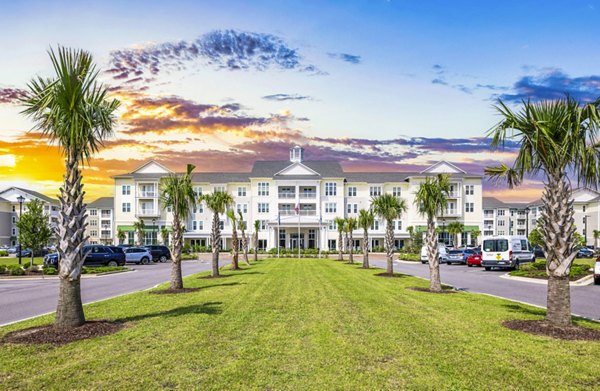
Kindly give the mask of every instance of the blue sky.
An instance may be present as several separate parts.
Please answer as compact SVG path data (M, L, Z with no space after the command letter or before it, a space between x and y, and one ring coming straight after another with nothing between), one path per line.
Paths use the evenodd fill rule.
M185 165L184 159L192 160L207 171L218 167L219 154L231 153L230 169L245 169L251 160L285 156L285 146L296 142L312 148L313 157L347 159L349 169L404 170L421 167L441 158L454 161L477 173L486 165L512 160L512 151L490 154L482 135L498 120L491 105L499 97L517 104L522 98L553 99L566 91L585 101L600 95L599 1L542 2L412 1L313 1L125 2L23 2L3 4L0 22L4 33L0 39L0 50L7 54L0 63L0 126L6 146L0 160L9 170L0 180L20 184L40 178L21 176L19 166L31 152L15 153L20 142L28 146L40 142L24 134L32 125L20 115L14 96L33 75L51 75L46 49L57 44L90 50L103 71L102 79L124 103L115 139L95 160L97 170L129 168L150 157L158 157L168 164ZM509 194L488 185L487 192L513 198L536 198L540 185L533 180L522 192ZM99 177L89 181L100 192L107 183ZM58 181L48 180L42 189L51 189ZM154 58L152 67L143 61Z

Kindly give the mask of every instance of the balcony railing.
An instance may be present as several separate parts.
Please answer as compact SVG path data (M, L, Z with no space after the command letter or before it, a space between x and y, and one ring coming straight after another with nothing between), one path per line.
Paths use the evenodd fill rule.
M458 216L461 215L460 210L456 209L445 209L441 215L450 217L454 216Z
M279 198L290 199L296 198L295 197L295 193L293 192L279 192L278 194Z
M110 224L106 225L108 224L104 224L100 226L102 227L100 228L105 229L111 229L111 225Z
M448 195L449 198L456 198L460 197L460 192L456 191L452 192L449 192Z
M493 230L493 225L484 225L484 230Z
M300 193L300 198L308 199L312 198L316 198L316 192L302 192L304 193Z
M297 215L296 211L294 210L279 210L279 215L282 216L292 216ZM301 216L315 216L316 214L316 210L300 210L298 214Z
M487 219L492 219L494 218L494 214L492 213L484 213L484 218Z
M101 218L111 218L111 214L110 212L108 213L104 213L104 211L101 215Z
M155 216L159 215L158 211L154 209L139 209L137 213L138 216Z
M140 189L139 193L139 197L144 198L153 198L158 197L158 193L157 192L153 190L149 191L141 191Z

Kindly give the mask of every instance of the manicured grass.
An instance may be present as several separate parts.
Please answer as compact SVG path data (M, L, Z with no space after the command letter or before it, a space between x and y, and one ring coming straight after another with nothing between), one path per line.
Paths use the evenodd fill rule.
M12 257L0 257L0 265L4 265L5 266L10 265L14 265L18 264L18 259L19 258L15 257L10 256ZM34 265L42 265L43 263L43 257L34 257ZM22 265L29 265L31 261L31 258L27 258L23 257L22 260Z
M433 294L405 289L414 286L426 287L427 281L410 277L390 278L376 277L380 269L363 270L358 267L324 259L282 259L260 261L244 271L225 273L229 278L213 279L186 278L186 286L202 288L197 292L174 295L152 295L142 292L86 306L87 319L111 319L127 322L127 326L116 334L61 346L35 346L5 345L0 347L0 389L33 389L43 385L48 389L291 389L530 389L594 388L598 386L600 367L600 343L559 341L505 329L500 323L507 319L541 319L543 310L487 296L467 293ZM51 315L0 329L0 336L9 331L52 322ZM595 322L577 321L581 325L600 328Z

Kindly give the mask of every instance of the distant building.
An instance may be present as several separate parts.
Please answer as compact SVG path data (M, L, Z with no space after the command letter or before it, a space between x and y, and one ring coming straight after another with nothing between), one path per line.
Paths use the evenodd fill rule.
M0 192L0 245L16 246L18 243L18 232L17 223L19 216L19 211L20 207L18 199L21 195L24 199L22 210L24 214L27 209L27 203L34 199L41 200L44 204L44 213L48 215L50 227L54 227L58 221L59 204L57 200L35 191L17 187L10 187Z
M536 209L529 203L514 203L504 202L492 197L483 197L483 230L482 232L484 236L499 235L528 235L535 224Z
M117 234L113 231L114 217L114 197L101 197L87 205L87 221L86 236L89 236L88 242L91 244L114 244L115 234Z

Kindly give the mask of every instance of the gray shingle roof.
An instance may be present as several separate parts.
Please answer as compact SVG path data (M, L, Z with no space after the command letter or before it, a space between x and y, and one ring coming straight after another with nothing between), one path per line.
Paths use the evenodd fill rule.
M114 198L112 197L100 197L94 201L89 204L88 203L88 208L113 208L114 206Z
M249 176L252 177L273 177L279 172L293 164L295 164L289 161L256 161ZM336 161L303 161L302 164L316 172L322 177L330 177L339 178L344 177L344 173L340 164ZM303 176L305 177L309 177L309 179L318 178L317 174L312 176ZM303 179L299 176L294 176L294 179Z
M50 203L58 203L58 199L54 199L36 191L18 187L12 187L26 193Z
M505 208L524 209L530 205L530 203L524 202L520 202L518 203L514 202L512 203L504 202L494 197L483 197L482 202L484 210L485 209L501 208Z
M347 182L363 182L374 183L397 182L401 182L405 181L408 177L415 173L388 172L348 172L344 174Z
M192 174L192 181L196 183L208 182L209 183L217 183L244 182L250 182L248 173L238 173L232 172L220 173L203 172Z

